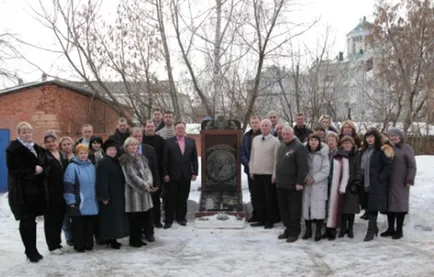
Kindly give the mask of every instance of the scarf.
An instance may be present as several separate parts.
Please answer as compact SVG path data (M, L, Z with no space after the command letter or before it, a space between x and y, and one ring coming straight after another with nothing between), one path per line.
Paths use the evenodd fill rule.
M373 147L369 147L362 155L361 164L361 169L363 170L364 174L364 187L366 192L369 192L370 182L369 174L370 172L370 160L372 156L375 151Z
M18 141L23 145L37 157L38 157L36 150L34 148L35 143L32 141L26 142L24 141L20 138L18 138Z

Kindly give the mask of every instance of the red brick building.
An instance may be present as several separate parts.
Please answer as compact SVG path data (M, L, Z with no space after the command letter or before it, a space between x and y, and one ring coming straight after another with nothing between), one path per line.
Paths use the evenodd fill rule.
M34 127L34 140L41 144L44 133L49 130L53 130L60 136L67 135L75 139L80 136L80 128L82 124L88 123L94 126L94 133L105 137L115 131L117 122L118 114L110 106L108 100L102 98L95 95L92 91L67 83L56 80L51 80L26 84L0 91L0 129L9 129L11 140L16 137L16 127L19 122L24 121L28 122Z

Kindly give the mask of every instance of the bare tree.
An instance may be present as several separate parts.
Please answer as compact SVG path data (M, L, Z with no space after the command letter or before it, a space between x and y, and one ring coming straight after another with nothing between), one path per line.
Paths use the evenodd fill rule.
M155 70L163 59L169 65L166 54L162 57L165 41L161 36L162 32L160 24L153 24L159 20L151 17L149 11L155 7L144 1L137 0L123 1L118 5L115 19L113 23L102 17L99 11L102 4L102 0L89 1L85 4L81 3L77 4L71 0L65 1L53 0L53 11L49 12L47 6L40 1L40 11L34 10L39 17L40 22L53 31L62 52L73 69L84 82L86 86L100 96L106 97L113 103L113 107L120 115L125 116L125 104L132 109L137 119L142 123L149 118L153 107L168 103L164 96L168 93L171 99L169 106L164 106L162 108L173 107L176 116L180 117L181 112L179 106L176 90L170 68L165 68L169 75L169 86L161 88L162 83L158 81L155 75Z
M278 0L270 2L259 0L246 0L248 4L248 19L247 26L249 26L248 30L243 30L241 37L246 41L248 45L252 45L252 49L257 57L253 87L249 91L249 95L246 107L246 111L243 119L244 127L246 127L253 111L256 100L259 94L262 71L267 58L273 55L275 51L296 37L310 29L316 22L306 25L306 23L300 24L294 24L290 22L290 6L295 2L288 0ZM254 34L253 37L246 34Z
M18 42L15 34L9 32L0 33L0 84L5 85L9 81L14 81L14 84L17 80L16 73L9 69L7 65L11 60L20 59L21 55L16 46Z
M378 0L376 7L375 20L370 29L371 33L368 42L376 53L374 65L376 77L384 81L383 91L392 91L397 102L396 119L403 119L404 125L404 132L408 131L413 122L421 117L426 103L433 91L434 76L432 73L434 69L433 61L434 57L434 43L433 39L434 33L434 15L433 2L429 0L401 0L397 5L392 5L382 0Z

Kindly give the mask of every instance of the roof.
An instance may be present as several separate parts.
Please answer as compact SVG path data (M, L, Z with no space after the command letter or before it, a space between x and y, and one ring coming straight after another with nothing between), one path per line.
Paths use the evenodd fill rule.
M347 36L352 33L355 32L362 30L366 30L367 29L371 26L373 26L373 24L367 21L365 16L358 25L357 23L357 26L352 29L347 35Z
M40 81L27 83L13 87L7 88L0 91L0 97L8 94L15 93L34 88L43 86L47 86L51 85L56 86L74 91L82 95L89 97L95 97L103 101L109 103L113 103L110 100L94 93L92 90L77 85L73 83L60 81L61 80L48 80L44 81Z
M75 91L86 96L94 97L95 93L90 90L84 88L70 83L64 82L57 80L48 80L46 81L40 81L27 83L13 87L8 88L1 90L0 91L0 96L7 94L18 92L25 90L42 86L52 85L61 87Z

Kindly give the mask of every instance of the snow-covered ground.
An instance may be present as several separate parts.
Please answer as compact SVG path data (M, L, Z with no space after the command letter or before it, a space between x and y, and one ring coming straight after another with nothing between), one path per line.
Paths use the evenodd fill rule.
M69 252L62 256L53 256L48 253L43 234L43 222L38 223L38 248L45 258L39 264L33 264L26 262L18 232L18 223L13 219L8 206L6 195L0 195L0 276L153 276L298 276L401 276L434 277L434 156L418 156L417 160L419 168L416 183L411 192L411 212L407 218L404 230L405 236L402 240L396 241L380 237L371 242L362 242L368 223L357 218L355 226L355 236L353 240L346 238L331 242L327 241L316 242L299 240L292 244L277 240L277 236L283 228L280 224L272 230L256 229L248 226L241 230L211 230L195 229L191 220L186 228L175 224L173 228L168 230L156 229L156 242L139 249L133 249L127 246L118 251L99 246L91 253L78 254L66 246ZM200 194L196 189L201 185L199 180L192 185L190 208L195 209ZM385 216L380 216L379 221L380 233L387 225ZM249 200L245 180L243 180L245 201ZM127 240L122 240L123 245L127 245Z

